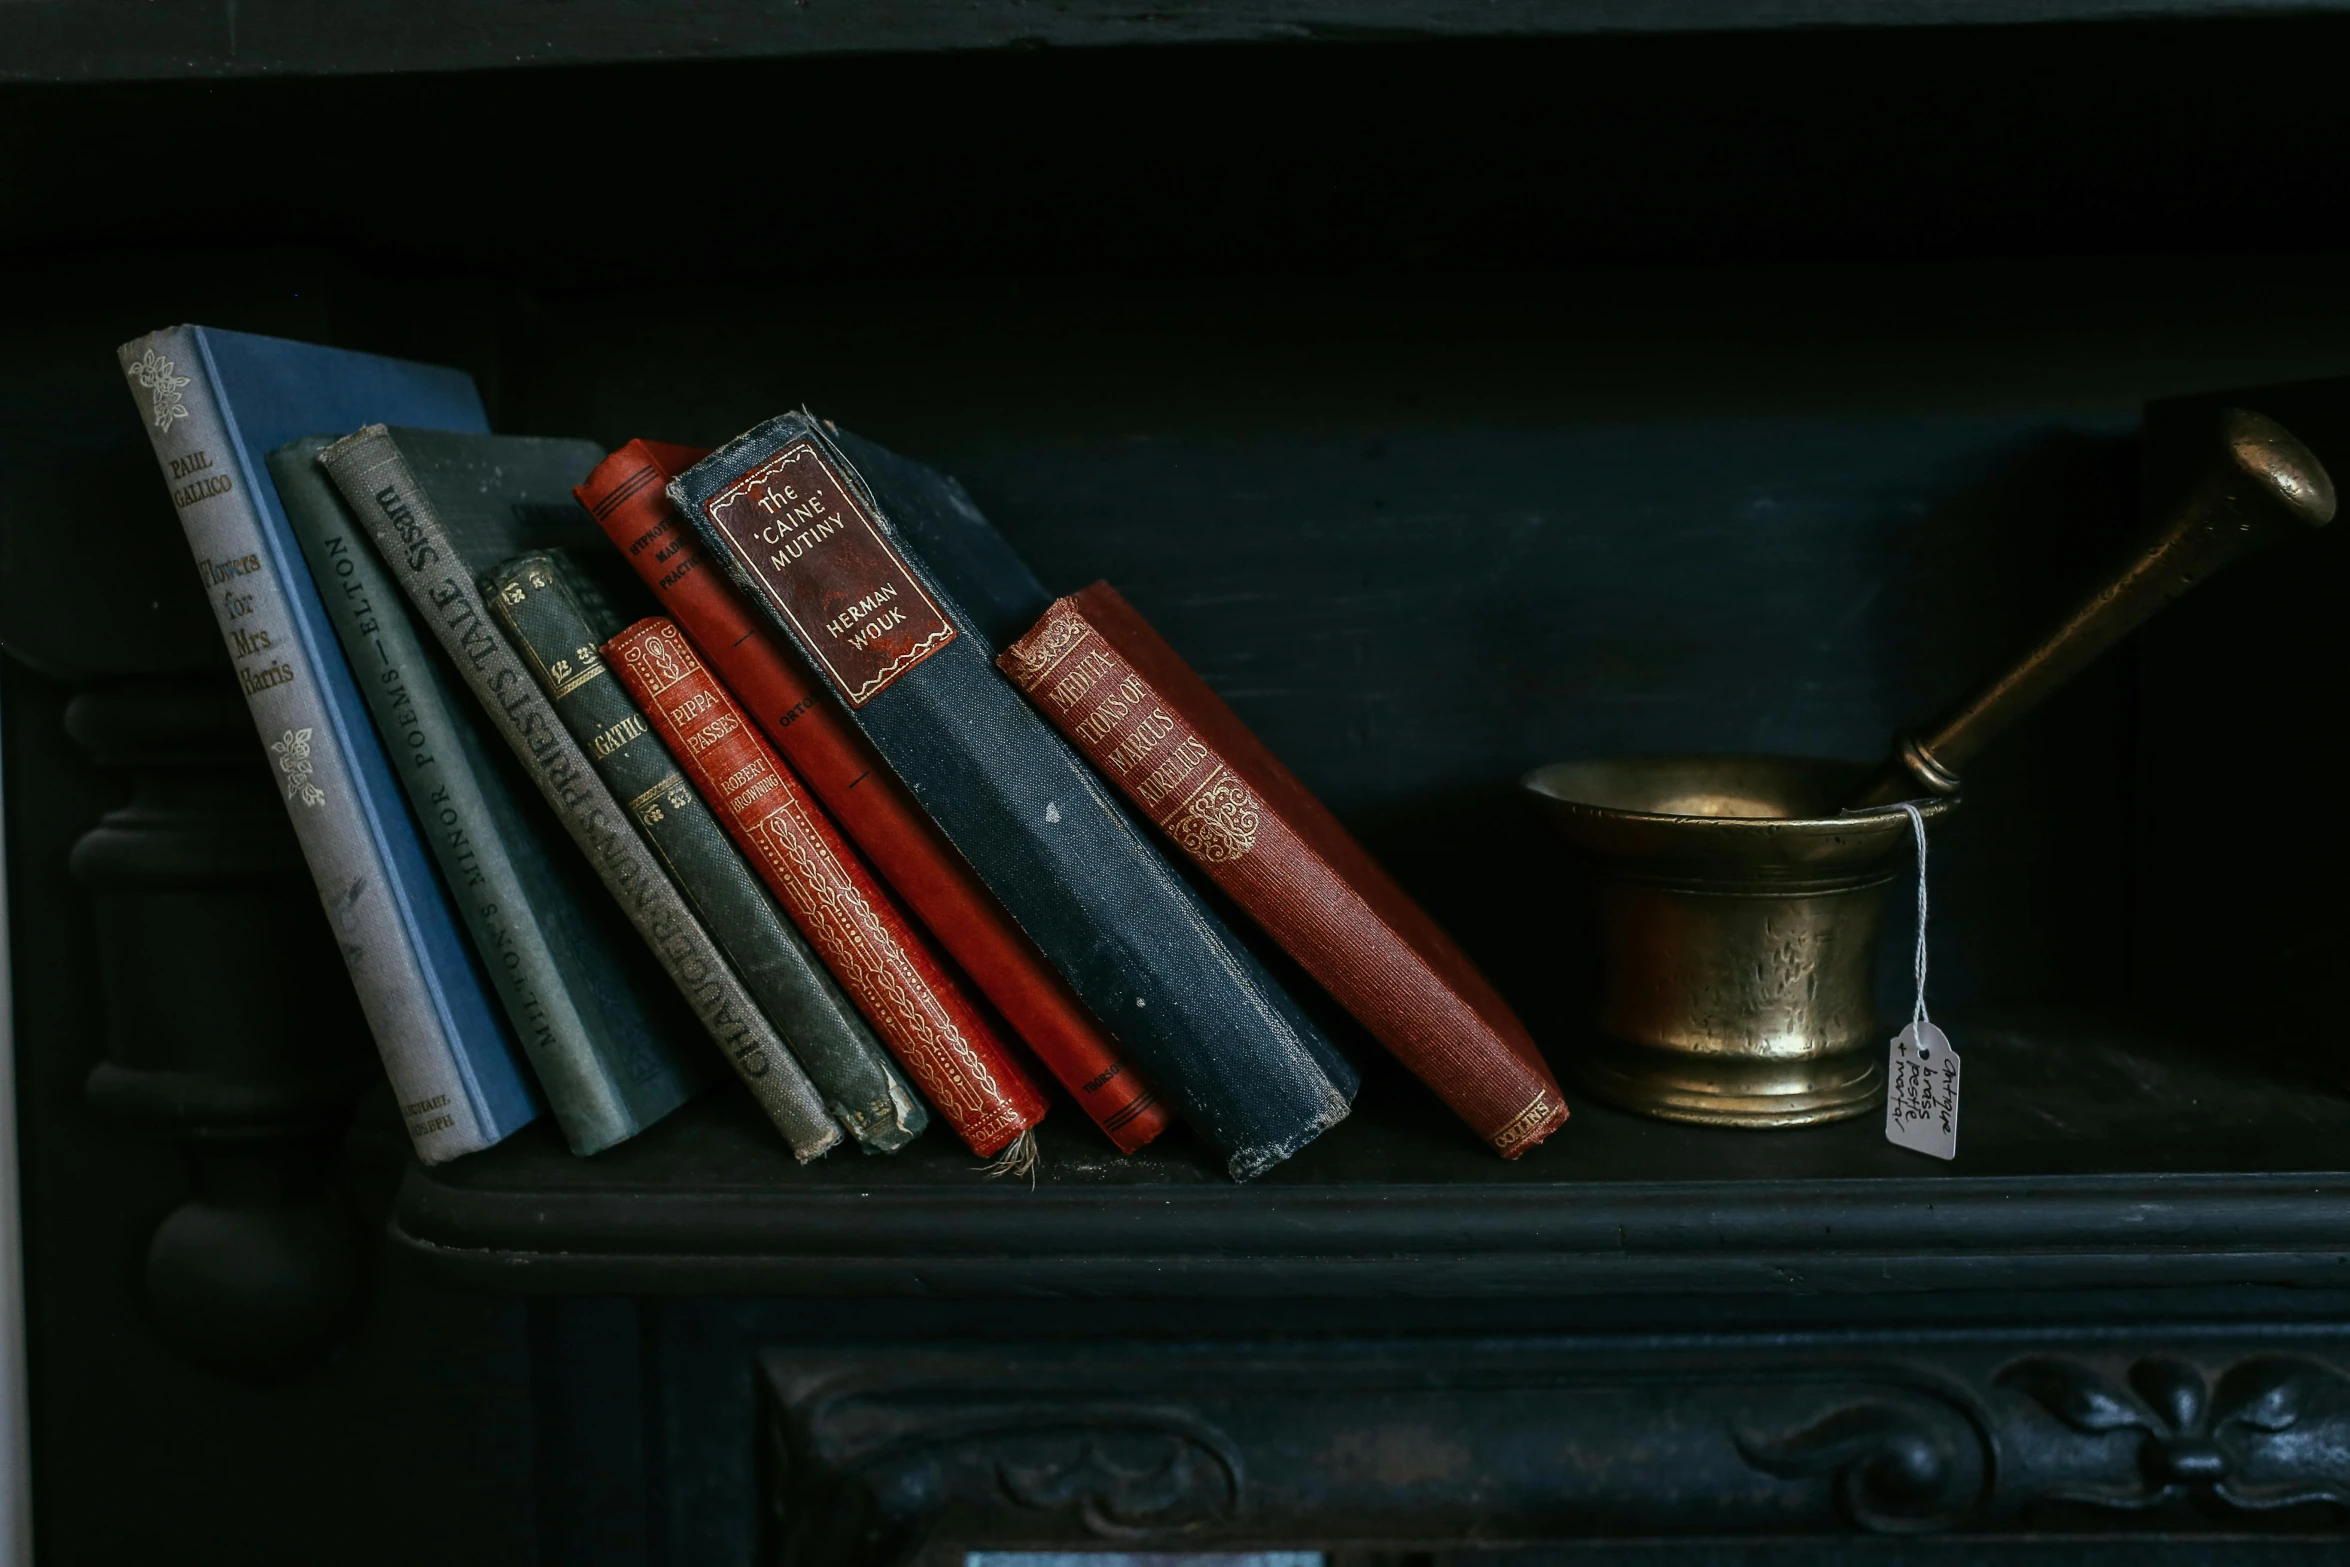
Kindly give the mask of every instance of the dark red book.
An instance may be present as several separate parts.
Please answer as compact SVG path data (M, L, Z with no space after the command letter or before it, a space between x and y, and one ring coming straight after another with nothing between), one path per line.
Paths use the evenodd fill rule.
M1102 1031L1092 1014L1015 925L854 726L846 721L747 607L689 529L679 526L663 486L706 454L696 449L638 440L610 455L575 493L766 736L977 988L1123 1153L1143 1147L1167 1127L1170 1113Z
M976 1152L990 1156L1012 1145L1045 1113L1045 1102L982 1015L866 867L671 621L650 616L603 644L606 664L624 683L680 765L757 872L924 1094Z
M1100 582L1053 605L1041 622L997 660L1037 707L1093 764L1324 987L1504 1157L1516 1158L1566 1121L1568 1112L1555 1080L1523 1025L1458 948L1114 589Z

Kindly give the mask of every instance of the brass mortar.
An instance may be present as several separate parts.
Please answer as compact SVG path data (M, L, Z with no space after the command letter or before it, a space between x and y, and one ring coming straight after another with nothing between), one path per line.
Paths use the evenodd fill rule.
M1808 758L1642 756L1551 765L1526 776L1560 830L1590 858L1599 892L1604 971L1599 1040L1582 1065L1601 1096L1655 1117L1731 1126L1787 1128L1865 1113L1882 1093L1881 1044L1873 1006L1873 966L1884 887L1908 865L1909 818L1889 805L1922 795L1928 815L1953 805L1962 773L1990 740L2180 594L2266 543L2326 526L2337 504L2325 467L2290 432L2255 411L2225 409L2201 438L2197 479L2108 576L2053 628L1922 731L1898 736L1893 755L1877 768Z
M1592 1090L1613 1103L1654 1117L1725 1126L1782 1129L1865 1114L1881 1098L1885 1039L1874 1005L1874 962L1885 889L1912 867L1912 829L1901 811L1839 817L1837 810L1870 780L1870 765L1797 757L1649 756L1578 761L1539 768L1523 781L1592 867L1604 962L1598 1029L1579 1065ZM1922 803L1928 817L1945 814L1955 800Z

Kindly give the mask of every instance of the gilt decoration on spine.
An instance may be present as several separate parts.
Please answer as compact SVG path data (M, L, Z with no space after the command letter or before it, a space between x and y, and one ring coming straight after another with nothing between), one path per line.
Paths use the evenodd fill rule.
M1097 1021L1012 920L850 719L819 688L807 665L748 606L663 493L665 483L707 454L700 450L639 440L610 455L574 493L766 739L884 882L1120 1152L1145 1146L1169 1125L1170 1113L1150 1084L1121 1056Z
M1341 1054L1140 833L1076 756L1023 702L992 664L992 651L957 591L911 547L892 509L924 510L947 481L870 448L854 465L828 427L797 413L768 421L671 482L669 494L759 613L826 677L857 725L1010 914L1180 1113L1218 1148L1235 1178L1248 1179L1286 1158L1347 1115L1358 1078ZM877 491L868 464L891 486Z
M1567 1111L1555 1081L1520 1021L1458 948L1112 588L1100 583L1059 602L997 661L1048 720L1113 784L1499 1153L1516 1158L1566 1121Z
M643 707L754 866L924 1092L977 1154L994 1155L1024 1136L1044 1112L1045 1103L958 985L812 802L672 622L656 617L640 621L606 644L606 658Z
M518 656L496 631L478 585L440 524L433 503L405 459L391 430L372 425L324 450L319 459L371 535L426 626L439 639L488 716L718 1047L803 1162L830 1150L843 1136L806 1074L763 1014L555 713Z

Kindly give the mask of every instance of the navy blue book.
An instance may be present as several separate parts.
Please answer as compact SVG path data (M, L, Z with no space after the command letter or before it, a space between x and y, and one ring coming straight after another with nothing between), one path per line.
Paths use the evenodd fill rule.
M1222 1154L1233 1177L1246 1180L1286 1158L1348 1114L1357 1079L1352 1068L1103 788L1088 765L994 667L995 639L1024 632L1051 599L951 480L860 442L855 463L825 426L804 415L783 415L740 437L672 483L668 492L748 597L824 677L851 716L1000 901L1190 1124Z
M299 437L384 421L484 432L488 421L470 379L458 371L250 335L182 325L131 342L119 354L262 741L420 1159L433 1164L498 1142L541 1112L515 1043L413 820L272 482L264 454Z

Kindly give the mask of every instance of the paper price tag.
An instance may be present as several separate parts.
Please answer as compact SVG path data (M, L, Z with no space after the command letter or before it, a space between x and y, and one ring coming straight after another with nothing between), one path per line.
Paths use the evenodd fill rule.
M1929 1021L1915 1021L1893 1038L1888 1066L1885 1135L1893 1144L1948 1161L1956 1153L1961 1064L1943 1031Z

